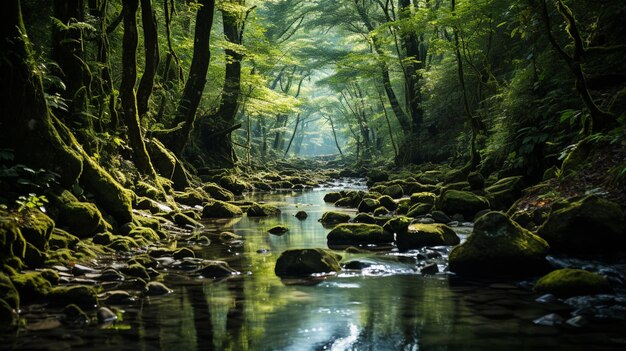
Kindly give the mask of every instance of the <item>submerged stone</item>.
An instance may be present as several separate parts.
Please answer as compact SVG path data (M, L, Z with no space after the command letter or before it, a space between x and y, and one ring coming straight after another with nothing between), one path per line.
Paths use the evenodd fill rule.
M453 248L449 256L449 269L457 274L483 276L527 276L545 271L547 266L546 256L549 249L548 244L541 238L524 229L501 212L490 212L477 219L472 232L468 237L466 242Z
M281 213L280 209L276 207L271 205L261 204L254 204L248 208L247 212L246 212L248 217L261 217L277 215Z
M295 215L296 218L300 220L306 220L304 219L308 218L308 214L304 211L298 211Z
M280 235L284 234L290 230L288 228L284 226L279 225L273 227L268 230L269 233L272 234L276 235Z
M202 268L197 271L202 277L211 279L218 278L222 278L230 276L239 274L239 272L232 268L227 262L216 260L213 261L205 262Z
M566 297L607 293L611 291L609 283L606 277L594 273L579 269L574 269L566 268L553 271L538 280L534 287L534 291L541 293L550 293L562 297Z
M292 249L284 251L277 260L275 268L275 274L280 277L296 277L309 276L318 273L340 272L341 268L339 264L340 256L329 250L317 248L315 249Z
M117 320L118 318L116 314L108 308L106 307L99 307L97 311L96 316L99 324L103 324L112 322Z

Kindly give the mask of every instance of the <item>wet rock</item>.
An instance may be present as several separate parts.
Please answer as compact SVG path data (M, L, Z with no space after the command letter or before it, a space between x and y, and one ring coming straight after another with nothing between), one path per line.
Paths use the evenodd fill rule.
M436 194L435 194L431 192L420 192L416 193L413 193L410 197L410 201L411 205L422 204L427 204L434 205L436 198Z
M278 215L281 213L280 209L274 206L270 205L268 205L254 204L248 208L247 212L246 212L248 217L258 217L273 216Z
M79 264L74 264L71 269L71 273L76 276L78 276L86 274L92 274L97 273L99 272L95 269Z
M188 188L183 192L174 192L174 201L181 204L188 206L201 206L205 203L211 200L208 194L201 192L196 189Z
M397 184L386 187L381 194L389 196L394 199L398 199L402 197L404 195L404 191L401 185Z
M116 314L108 308L106 307L99 307L96 314L99 325L100 324L110 323L117 320L118 318Z
M139 264L135 263L127 266L121 269L122 272L128 276L140 278L146 280L150 280L150 277L145 267Z
M380 206L374 210L373 213L374 216L378 217L387 215L389 212L385 207L381 206Z
M524 185L522 176L514 176L512 177L502 178L492 185L486 188L485 190L492 209L497 210L507 210L517 199L521 197Z
M364 197L365 193L360 191L348 191L350 192L345 192L345 195L335 202L335 206L340 207L345 207L356 208L360 203Z
M605 277L594 273L579 269L574 269L567 268L554 271L546 275L538 280L534 287L534 291L541 293L549 293L563 297L568 297L582 295L588 295L606 293L611 291L610 285Z
M394 238L394 234L383 230L383 227L373 224L344 223L333 228L327 236L328 243L336 245L347 245L370 244L380 244L393 242Z
M119 272L113 268L109 268L104 270L101 274L99 278L99 280L104 281L120 281L124 280L124 276Z
M324 213L321 217L319 221L323 224L331 224L344 223L349 221L350 220L350 216L348 214L340 212L333 211L329 211Z
M102 215L98 209L93 203L81 202L70 192L66 190L59 196L55 198L54 202L58 210L58 216L56 220L57 225L66 229L73 234L80 238L88 238L97 233L106 231L111 229L110 225L104 221Z
M202 214L202 218L229 218L238 217L243 215L243 211L237 206L218 200L214 200L206 204L203 209Z
M120 290L114 290L106 293L102 299L106 304L113 305L125 305L132 304L137 300L131 294L126 291Z
M449 264L450 270L456 273L466 275L497 276L526 276L546 271L547 266L546 255L549 249L548 245L544 240L521 227L501 212L490 212L477 220L471 233L468 237L466 242L453 248L449 256Z
M227 190L214 183L205 183L201 188L207 193L214 199L224 201L234 201L234 194L230 191Z
M0 299L5 301L12 309L18 309L20 305L20 297L18 291L15 287L11 280L8 276L1 272L0 273Z
M135 255L132 259L127 262L130 265L135 264L139 264L147 268L156 268L158 265L158 263L155 258L154 259L151 255L145 254L137 254L139 255ZM170 252L169 249L168 252Z
M402 233L407 231L410 224L411 224L412 220L411 218L404 216L399 216L388 220L383 226L384 230L391 233Z
M411 224L406 231L397 233L397 240L398 248L402 250L416 249L428 246L450 246L459 244L460 240L456 233L451 228L444 224Z
M534 324L544 326L558 326L563 324L565 320L559 315L554 313L552 313L541 317L534 320L533 321Z
M352 220L352 222L357 223L361 223L384 225L389 219L385 217L376 217L368 213L358 213Z
M357 208L358 212L367 213L373 212L374 210L380 206L380 204L378 200L371 198L364 198L359 204Z
M480 211L489 208L489 203L486 198L476 195L470 192L457 190L447 190L437 198L437 208L447 214L460 214L467 219L471 219Z
M441 223L446 224L452 222L452 219L444 213L445 212L434 210L436 211L432 211L431 216L436 223Z
M219 183L221 186L236 195L241 195L244 191L248 190L249 186L248 184L240 180L234 175L228 175L220 178Z
M174 259L178 260L189 257L194 258L195 256L195 254L191 249L187 248L180 248L174 252L173 257Z
M11 276L11 280L15 289L19 292L20 303L31 302L36 302L45 298L49 293L52 287L51 283L43 277L40 272L24 272L26 273L15 274Z
M398 205L390 196L386 195L382 196L377 199L379 203L389 211L395 211L398 207Z
M626 244L626 226L623 212L618 204L593 195L589 195L561 201L554 203L546 221L538 230L538 234L547 241L555 252L561 252L573 254L603 253L623 251Z
M151 249L148 251L148 255L153 258L160 258L165 256L169 256L173 255L174 251L175 250L164 248L153 248L155 249Z
M298 211L295 215L296 218L300 220L305 220L308 216L308 214L304 211Z
M46 299L52 304L59 305L75 304L82 308L92 308L96 306L98 302L96 292L94 288L86 286L71 286L67 287L56 287L51 290Z
M469 184L471 190L478 190L483 188L485 184L485 179L483 175L481 173L477 172L470 172L467 177L467 181Z
M425 216L420 216L420 217L415 219L414 222L414 223L425 224L433 224L435 223L434 219L433 219L427 215Z
M140 247L139 243L132 238L123 236L114 236L112 242L107 246L112 249L116 251L125 252L130 252L139 247Z
M429 263L420 269L420 273L424 275L433 275L439 272L439 269L437 264L435 263Z
M54 228L50 237L49 241L48 241L50 249L61 249L59 248L75 249L77 244L80 240L79 238L63 230L58 228Z
M202 277L211 279L216 278L221 278L239 274L239 272L229 266L227 262L221 261L217 261L213 261L205 262L204 266L197 271Z
M43 266L45 262L46 258L46 254L35 247L35 246L27 242L24 251L23 263L30 268L39 268Z
M387 181L389 178L389 173L381 169L373 169L368 172L366 176L368 185L370 185L374 183L379 182Z
M116 236L109 232L102 232L104 233L99 233L92 237L94 238L92 239L94 244L103 245L108 245L112 242L115 237Z
M431 212L433 205L425 203L418 203L411 207L408 211L406 215L410 217L417 217L425 215Z
M68 324L78 325L82 326L90 324L90 318L80 307L75 304L69 304L62 310L65 315L65 322L70 323Z
M288 228L284 226L279 225L273 227L268 230L269 233L272 234L276 235L280 235L284 234L290 230Z
M222 242L228 242L236 240L240 240L244 238L243 237L239 235L235 234L231 232L228 232L224 231L226 232L221 232L219 235L219 240Z
M44 251L48 248L48 241L55 226L54 221L48 216L37 209L32 209L24 212L23 216L24 220L20 222L19 226L23 238L38 249Z
M556 296L552 294L545 294L535 299L536 302L545 303L555 303L557 300Z
M587 319L585 317L581 316L576 316L571 318L564 322L567 324L567 325L578 328L585 326L589 323Z
M147 296L154 296L165 295L170 293L174 291L170 289L164 284L159 282L149 282L149 283L145 285L145 287L144 291Z
M361 270L369 267L372 266L372 263L363 261L353 260L342 264L343 269L356 270Z
M196 228L200 228L204 226L194 218L191 217L184 213L175 213L172 218L173 222L180 227L184 227L189 226Z
M334 203L343 197L340 192L330 192L325 195L323 199L325 203L326 202Z
M280 277L295 277L310 276L311 274L337 272L341 270L339 263L341 257L329 250L316 248L318 249L292 249L284 251L277 260L275 268L275 274Z

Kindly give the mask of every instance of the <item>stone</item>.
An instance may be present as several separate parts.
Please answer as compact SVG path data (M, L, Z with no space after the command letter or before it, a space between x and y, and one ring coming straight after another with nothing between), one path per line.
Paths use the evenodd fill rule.
M561 325L563 324L565 320L559 315L555 313L550 313L552 314L549 314L533 320L533 323L537 325L548 326L556 326Z
M236 195L241 195L245 191L249 189L249 185L239 179L233 175L229 175L219 178L219 184L224 188Z
M76 304L78 306L82 308L93 308L98 304L98 300L96 292L94 288L86 286L82 286L70 286L56 287L51 290L47 297L48 301L53 304L58 305Z
M0 299L4 301L13 309L19 309L20 305L20 297L18 292L14 285L9 277L2 272L0 272Z
M30 243L38 249L44 251L48 248L48 241L55 226L54 221L48 216L37 209L30 209L23 216L23 221L18 224L22 235L26 242Z
M118 318L116 314L108 308L106 307L99 307L96 313L97 320L99 324L104 324L113 322L117 320Z
M579 269L564 268L552 272L544 276L538 280L534 287L534 291L540 293L549 293L561 297L567 297L598 294L611 292L611 288L606 277L598 274Z
M97 233L106 231L111 229L111 226L104 220L100 211L94 204L86 202L81 202L70 192L66 190L54 201L58 209L58 215L55 222L58 226L66 229L74 235L80 238L90 238Z
M547 268L547 262L545 258L549 249L548 243L543 239L523 228L501 212L492 211L477 219L472 232L464 243L453 248L449 256L449 267L451 271L463 275L486 276L527 276L544 272Z
M23 273L15 274L11 276L11 280L15 288L19 294L19 302L22 304L32 302L38 302L47 297L52 287L51 283L43 277L43 275L39 272L25 272Z
M345 213L334 211L328 211L324 213L323 213L319 221L323 224L332 225L332 224L345 223L349 221L351 216Z
M177 260L178 260L189 257L193 258L195 257L195 253L191 249L187 248L180 248L173 253L173 258Z
M380 206L374 210L373 213L374 216L378 217L387 215L389 212L385 207L381 206Z
M436 206L438 210L440 210L449 215L460 214L466 219L472 219L478 212L489 208L489 203L486 198L476 195L470 192L457 190L448 190L438 197Z
M173 292L173 291L164 284L159 282L149 282L145 287L144 291L145 295L150 296L157 296L169 294Z
M238 217L243 215L243 211L239 207L220 200L214 200L206 204L203 209L202 214L202 218L229 218Z
M90 318L80 307L75 304L69 304L62 310L65 315L65 322L76 325L86 325L90 323Z
M349 223L343 223L345 224L340 224L331 230L327 236L328 243L337 245L380 244L393 242L394 238L394 234L383 230L383 227L373 224Z
M606 253L624 251L626 246L626 223L623 212L618 204L594 195L589 195L561 201L554 203L545 223L536 232L549 243L554 252L573 254Z
M439 272L439 269L437 264L435 263L429 263L420 269L420 273L424 275L433 275Z
M477 172L470 172L467 177L467 181L469 184L471 190L476 190L483 189L485 184L485 179L483 175L481 173Z
M460 240L456 233L451 228L444 224L410 224L406 231L398 232L396 237L398 248L402 250L418 249L423 247L432 246L451 246L459 244Z
M48 241L50 249L58 249L62 248L69 249L75 249L80 240L79 238L71 234L66 231L59 228L54 228L50 237L49 241Z
M402 197L404 195L404 191L401 185L397 184L386 187L381 194L389 196L394 199L398 199Z
M512 177L502 178L492 185L484 189L487 194L486 196L489 200L492 209L506 211L517 199L521 197L524 186L523 176L514 176Z
M279 208L271 205L261 204L254 204L248 208L246 212L248 217L262 217L279 215L282 212Z
M359 204L357 208L359 213L360 212L365 213L370 213L380 206L380 204L378 200L370 198L364 198Z
M6 331L13 330L17 328L19 319L16 310L10 306L7 302L0 298L0 331Z
M410 203L411 205L420 204L427 204L434 205L435 203L436 198L436 194L435 194L431 192L419 192L417 193L413 193L410 197Z
M284 234L290 230L288 228L284 226L279 225L273 227L268 230L269 233L272 234L276 235L280 235Z
M313 274L338 272L342 269L339 264L340 256L327 249L314 248L316 249L292 249L284 251L277 260L275 268L275 274L280 277L298 277L309 276Z
M216 260L214 261L205 262L202 268L197 271L202 277L211 279L218 278L222 278L234 275L238 275L240 273L231 267L227 263L223 261Z
M134 277L140 278L146 280L150 280L150 277L146 269L143 265L136 263L134 263L120 269L122 273L123 273L129 276Z
M432 211L431 215L433 219L436 223L441 223L446 224L452 222L452 219L449 217L442 211L434 210L436 211Z
M368 184L374 184L372 183L387 181L389 178L389 173L381 169L371 169L366 175Z
M399 233L406 232L413 219L405 216L399 216L390 219L383 225L383 229L388 232L393 233Z
M432 204L424 203L417 203L409 209L406 215L409 217L413 217L413 218L425 215L431 212L433 207L433 205Z
M218 200L225 201L234 201L234 194L230 191L225 189L218 185L214 183L205 183L202 187L203 191L209 194L211 198Z
M195 189L188 188L183 192L174 192L174 200L178 203L188 206L201 206L205 203L211 200L208 194L203 194L202 192Z
M304 211L298 211L295 215L296 218L300 220L305 220L308 216L308 214Z
M352 220L352 222L357 223L361 223L384 225L389 219L385 217L376 217L371 214L365 213L358 213Z
M385 196L382 196L377 199L379 203L389 211L394 211L398 208L398 204L389 196L387 195L383 195Z
M342 197L341 193L337 192L329 192L324 196L323 201L326 202L334 203L340 199L342 198Z

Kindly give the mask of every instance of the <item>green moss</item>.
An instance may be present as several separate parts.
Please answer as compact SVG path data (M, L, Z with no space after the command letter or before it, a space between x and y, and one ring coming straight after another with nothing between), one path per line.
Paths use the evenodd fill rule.
M148 243L154 243L159 241L160 239L159 235L155 231L154 229L146 227L134 227L130 232L128 236L136 240L140 241L144 241Z
M201 206L205 203L211 200L208 194L202 192L196 189L188 188L183 192L176 192L174 195L174 200L179 203L184 205L191 206Z
M398 205L390 196L386 195L382 196L377 199L380 204L381 205L385 207L388 211L394 211L397 209Z
M49 269L44 269L40 271L42 277L48 281L53 285L54 285L58 284L60 280L60 276L59 275L55 270Z
M94 244L103 245L108 245L113 241L116 236L113 234L109 232L103 232L105 233L100 233L95 235L92 240Z
M538 280L534 287L534 291L541 293L550 293L558 296L565 297L606 293L610 292L611 290L608 280L603 276L594 273L579 269L572 269L566 268L554 271L546 275Z
M277 260L275 268L275 274L280 277L299 276L309 276L316 273L322 273L339 272L341 269L339 264L340 256L329 250L316 248L318 249L293 249L284 251Z
M38 210L29 210L22 218L22 220L19 224L20 230L25 240L33 245L40 250L46 250L48 247L48 241L51 235L55 225L53 220L45 214Z
M427 204L434 205L436 198L436 194L429 192L419 192L417 193L413 193L410 197L410 202L412 205L419 204Z
M175 213L172 218L175 224L181 227L190 226L192 226L198 228L203 226L202 224L195 219L183 213Z
M333 211L329 211L324 213L323 213L319 221L323 224L331 224L344 223L349 221L351 216L345 213Z
M111 230L111 226L104 220L101 213L95 205L91 203L81 202L68 191L64 191L56 198L55 203L58 210L57 225L66 229L75 235L80 238L88 238L100 232Z
M0 272L0 299L6 301L11 308L15 309L19 309L20 303L20 297L18 292L11 280L6 274Z
M202 214L203 218L227 218L238 217L243 215L243 211L237 206L218 200L214 200L206 204L203 209Z
M179 260L185 258L194 258L195 256L195 254L191 249L187 248L180 248L173 253L173 258Z
M127 275L134 277L140 278L146 280L150 280L150 277L145 267L137 263L135 263L121 269L122 272Z
M500 179L495 183L485 189L492 208L496 210L507 210L517 199L521 197L524 184L522 176L514 176Z
M207 183L202 186L203 190L210 195L210 197L217 200L226 201L234 201L234 194L230 191L225 189L218 185L214 183Z
M116 251L127 252L133 251L141 245L134 239L129 237L121 236L114 236L112 242L106 246Z
M399 233L407 231L410 224L413 219L408 217L403 216L399 216L388 220L383 227L384 230L391 233Z
M140 255L136 255L130 260L128 261L128 265L139 264L144 267L149 268L156 268L158 265L158 263L154 258L147 254L138 254Z
M410 199L406 198L405 198L398 200L398 206L396 210L396 214L401 215L405 215L408 211L411 206L411 204Z
M52 249L66 248L73 249L75 248L80 239L64 230L57 228L55 228L52 233L49 242L49 247Z
M233 175L228 175L220 178L219 183L222 187L230 191L236 195L241 195L242 193L250 188L250 186Z
M545 270L546 266L545 257L549 249L548 244L543 239L523 228L509 218L502 212L489 212L477 219L472 233L463 244L455 247L449 255L449 266L452 271L461 274L491 276L528 276Z
M451 228L444 224L412 224L404 231L397 233L397 244L399 249L403 250L416 249L431 246L448 246L459 245L460 239L457 235Z
M471 220L478 212L489 208L489 203L487 199L469 192L457 190L448 190L438 197L436 207L442 211L449 215L460 214L467 220Z
M187 171L182 164L171 151L166 148L161 142L155 139L151 139L146 145L151 161L156 171L168 179L171 180L175 189L180 190L186 188L189 184Z
M140 227L146 227L150 228L155 231L157 231L161 229L161 225L158 219L153 217L148 217L139 215L135 215L137 216L134 216L134 223L138 225Z
M552 209L546 221L538 230L538 234L545 239L555 251L577 254L617 252L623 251L626 244L625 230L626 226L623 212L618 204L593 195L560 201L553 204Z
M52 287L50 282L44 278L40 272L28 272L24 273L19 273L11 276L12 281L19 294L21 302L26 303L40 301L46 297L50 291Z
M0 213L0 259L3 263L12 258L22 258L25 256L26 244L27 244L17 224L17 219L9 217L9 215L5 213Z
M383 206L379 206L373 211L373 215L378 217L379 216L384 216L388 214L390 212Z
M348 245L357 244L374 244L389 243L394 240L393 233L387 232L383 230L383 227L373 224L365 224L343 223L345 224L340 224L331 230L327 236L328 244L350 244Z
M359 204L357 208L359 212L367 213L372 212L377 208L380 206L380 202L378 200L370 198L364 198Z
M248 217L259 217L279 215L281 213L280 209L276 207L271 205L261 204L254 204L248 208L246 212Z
M425 215L431 212L433 208L433 204L423 203L418 203L411 207L408 211L406 215L409 217L416 217Z
M404 190L402 186L398 184L397 184L386 187L383 191L381 195L386 195L392 197L390 198L396 199L401 198L404 194Z
M71 249L63 248L61 249L53 250L49 250L47 253L48 259L45 264L55 264L68 265L72 262L78 259L74 256L74 252Z
M70 287L57 287L51 290L48 296L48 300L52 305L62 306L70 304L74 304L82 308L93 308L98 304L97 293L94 288L86 286L72 286Z

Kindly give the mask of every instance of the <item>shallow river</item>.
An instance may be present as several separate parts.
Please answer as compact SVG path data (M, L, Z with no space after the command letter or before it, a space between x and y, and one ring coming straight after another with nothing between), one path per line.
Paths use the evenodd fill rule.
M317 221L322 213L335 208L321 200L329 188L310 191L250 195L247 200L277 204L282 210L281 216L270 218L241 218L228 221L206 222L208 231L228 230L244 237L241 242L230 245L213 245L195 248L198 257L225 259L242 274L225 280L209 280L189 276L183 272L172 270L164 273L163 282L175 291L169 295L142 299L135 305L120 307L121 321L102 327L91 326L80 328L63 327L21 331L18 339L2 345L25 349L156 350L485 350L611 350L624 349L626 342L624 323L595 321L584 328L538 326L532 320L554 311L567 318L569 311L564 305L537 303L535 295L515 283L462 281L445 272L446 249L439 249L443 257L434 260L442 273L422 276L418 268L425 263L416 259L417 252L402 254L397 252L379 251L363 254L342 254L344 261L357 260L368 264L367 269L349 271L314 281L281 281L274 273L275 260L284 249L326 247L327 230ZM277 224L287 225L289 232L280 236L268 234L267 230ZM301 221L293 216L299 210L307 211L308 219ZM456 227L463 238L472 228Z

